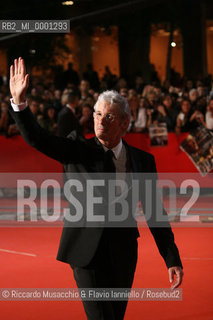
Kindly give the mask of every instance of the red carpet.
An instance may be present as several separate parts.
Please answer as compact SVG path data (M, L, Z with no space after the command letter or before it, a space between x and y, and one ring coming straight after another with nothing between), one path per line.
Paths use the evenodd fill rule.
M0 136L0 143L1 147L0 152L0 172L62 172L62 166L56 161L45 156L28 145L21 136L15 136L11 138L7 138L3 136ZM186 135L184 132L178 138L175 133L168 133L168 146L160 147L150 147L150 142L147 134L134 133L130 133L125 135L125 139L130 145L151 153L155 156L157 165L158 172L198 172L194 165L184 152L179 149L179 145ZM11 161L11 159L16 159L15 161ZM92 136L89 134L88 138Z
M175 236L181 255L184 267L183 300L178 302L150 301L129 302L126 313L125 320L208 320L213 319L212 291L213 281L212 273L213 269L213 251L212 247L213 239L212 229L203 224L197 223L198 228L178 227L174 229ZM1 288L71 288L76 287L70 266L56 261L56 256L61 232L61 228L4 228L0 229L0 278ZM67 319L71 320L86 319L81 302L45 301L11 301L5 302L1 301L1 310L0 317L4 320L56 320ZM55 161L50 159L28 146L19 135L10 139L0 136L1 147L0 154L0 172L62 172L62 166ZM153 239L148 229L142 227L140 231L142 236L139 240L139 257L133 287L140 288L166 288L170 286L166 267L158 252ZM150 148L147 135L135 134L130 134L125 137L126 141L137 147L155 154L158 172L198 172L188 157L178 148L180 141L184 139L184 134L178 138L172 132L169 136L169 143L167 147L158 147ZM211 207L212 199L205 199L198 203L200 208ZM2 251L6 250L29 253L33 256L28 256ZM1 199L0 206L8 205L8 200ZM9 200L10 205L14 207L13 201ZM209 186L204 184L202 177L202 186ZM165 154L169 155L165 160ZM209 177L211 187L212 183Z
M209 320L213 318L212 292L213 280L212 274L213 268L213 251L212 247L213 235L211 228L206 228L174 228L175 237L179 248L184 266L183 300L178 302L172 302L160 301L156 302L150 301L129 302L126 314L125 319L137 320L141 319L150 320L168 320L172 319L185 320ZM0 235L0 249L30 253L37 256L27 256L0 251L0 260L1 270L0 274L1 288L67 288L76 287L69 265L61 263L55 260L56 255L61 232L61 228L27 228L23 229L15 228L1 228ZM15 301L1 302L1 319L8 320L16 319L19 320L36 320L85 319L83 308L81 302L43 301L39 302ZM168 273L163 261L158 252L151 235L147 228L140 229L141 237L139 240L139 257L133 287L144 288L169 288Z

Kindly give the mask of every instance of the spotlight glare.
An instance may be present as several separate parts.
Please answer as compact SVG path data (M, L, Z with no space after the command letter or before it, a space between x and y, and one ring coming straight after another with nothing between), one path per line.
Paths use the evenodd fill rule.
M68 5L66 6L70 5L73 5L75 3L72 1L65 1L61 3L63 4L61 5Z
M176 47L176 42L172 41L171 44L172 47Z

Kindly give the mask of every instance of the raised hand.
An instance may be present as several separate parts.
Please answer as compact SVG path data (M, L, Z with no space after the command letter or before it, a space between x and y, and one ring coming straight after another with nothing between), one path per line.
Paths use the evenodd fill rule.
M10 90L13 100L14 104L20 104L26 101L26 93L29 83L29 76L26 72L24 61L22 58L20 58L14 60L14 67L13 64L10 68Z

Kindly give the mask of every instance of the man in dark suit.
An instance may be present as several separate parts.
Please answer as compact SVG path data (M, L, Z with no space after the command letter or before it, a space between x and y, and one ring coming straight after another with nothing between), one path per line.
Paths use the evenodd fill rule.
M75 90L72 90L68 95L68 100L66 106L64 106L58 115L58 124L57 122L58 135L62 137L67 137L67 136L70 132L74 130L79 133L82 131L78 118L77 119L76 109L78 106L79 99L78 94Z
M10 112L16 121L25 140L38 150L62 163L68 176L70 172L85 174L107 172L118 173L135 172L156 173L154 157L150 154L129 146L121 138L129 126L130 114L127 100L114 91L108 91L101 94L95 106L94 119L95 138L87 140L74 132L69 138L56 137L49 134L37 124L25 102L25 97L28 86L29 77L25 72L24 61L20 58L11 66L10 87L12 97L11 101L12 107ZM70 228L69 222L65 221L60 243L57 259L70 264L72 268L76 282L79 288L131 288L137 261L137 239L139 235L135 222L129 227L97 227L76 227ZM182 281L183 272L179 253L174 241L174 236L168 221L163 223L161 227L156 225L155 216L156 207L154 203L151 210L152 216L148 223L159 250L168 268L170 282L172 282L172 288L178 287ZM127 302L127 301L83 301L88 320L112 319L119 320L124 318ZM144 208L146 208L146 198L143 194L141 198ZM99 211L105 211L104 207Z

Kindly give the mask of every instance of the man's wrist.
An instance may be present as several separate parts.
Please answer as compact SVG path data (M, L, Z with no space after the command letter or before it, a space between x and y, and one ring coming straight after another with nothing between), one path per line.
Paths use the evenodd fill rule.
M13 98L11 98L10 101L11 101L11 105L14 111L16 112L24 110L27 106L27 104L28 106L27 101L25 101L21 103L17 104L17 102L16 104Z
M13 103L17 105L21 105L25 103L26 103L26 98L25 97L21 98L23 97L18 98L16 97L12 97L12 99Z

